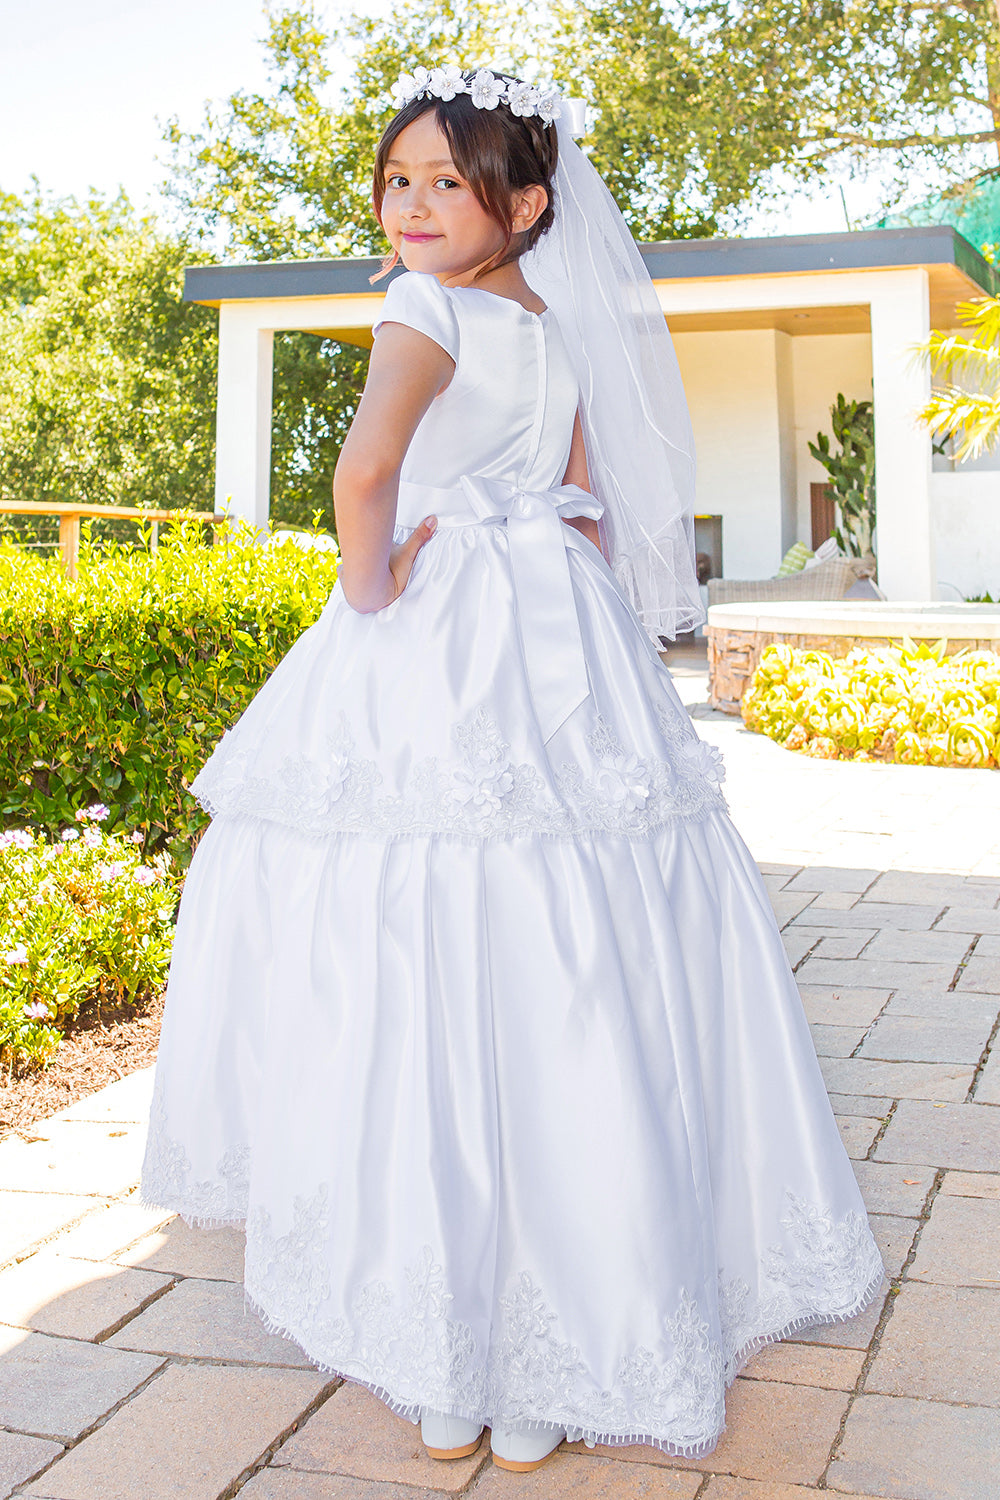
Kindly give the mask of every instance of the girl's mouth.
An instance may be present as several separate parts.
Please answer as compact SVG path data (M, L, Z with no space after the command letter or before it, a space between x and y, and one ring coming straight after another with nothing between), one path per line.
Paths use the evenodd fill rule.
M425 233L411 232L403 232L402 236L403 240L409 243L426 243L440 237L439 235Z

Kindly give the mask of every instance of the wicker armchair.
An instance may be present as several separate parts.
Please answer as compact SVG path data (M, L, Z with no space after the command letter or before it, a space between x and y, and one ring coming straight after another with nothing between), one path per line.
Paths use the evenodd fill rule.
M843 599L854 585L863 579L874 580L876 566L875 559L871 556L864 558L836 558L785 577L760 580L724 579L709 579L708 586L708 606L732 603L793 601L798 600L833 601Z

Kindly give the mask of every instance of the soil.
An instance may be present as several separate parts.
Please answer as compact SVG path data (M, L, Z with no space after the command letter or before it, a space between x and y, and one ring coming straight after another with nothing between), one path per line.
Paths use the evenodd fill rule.
M66 1026L64 1039L48 1067L0 1075L0 1140L9 1134L30 1136L32 1125L101 1088L153 1063L158 1045L164 998L160 995L141 1006L85 1008Z

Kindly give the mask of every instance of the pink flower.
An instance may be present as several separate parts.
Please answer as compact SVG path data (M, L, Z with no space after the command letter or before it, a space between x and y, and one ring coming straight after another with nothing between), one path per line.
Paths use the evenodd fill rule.
M75 820L79 822L94 821L104 821L109 815L109 809L104 803L96 803L85 809L78 809L75 815Z
M73 828L68 828L63 830L60 836L62 841L66 843L79 838L79 831Z
M91 849L101 847L102 843L102 836L99 830L89 826L84 832L82 838L83 845Z
M157 877L155 872L146 866L139 866L133 873L133 879L136 884L142 886L149 886L156 882Z
M33 838L27 830L10 830L0 834L0 846L28 849L33 847Z
M11 964L23 964L27 962L28 955L25 945L20 944L2 955L4 962Z
M135 844L143 844L145 835L142 830L138 829L133 830L129 836L131 842Z
M24 1016L28 1019L37 1020L46 1020L50 1019L50 1013L48 1005L40 1001L35 1001L24 1006L23 1011Z
M125 872L126 866L120 862L110 862L101 866L98 872L107 883L111 883L120 878Z

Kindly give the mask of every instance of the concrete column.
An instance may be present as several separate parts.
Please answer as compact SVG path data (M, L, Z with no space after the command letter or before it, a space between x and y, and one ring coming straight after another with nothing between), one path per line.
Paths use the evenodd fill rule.
M243 518L254 527L266 529L269 512L273 353L273 328L259 327L260 311L255 305L223 304L220 308L218 378L216 476L215 508Z
M875 428L875 454L877 501L877 546L880 587L891 600L926 601L937 597L931 501L931 433L917 421L917 412L930 396L930 373L926 362L915 359L913 346L927 338L929 331L929 277L924 267L882 273L872 287L870 304Z

